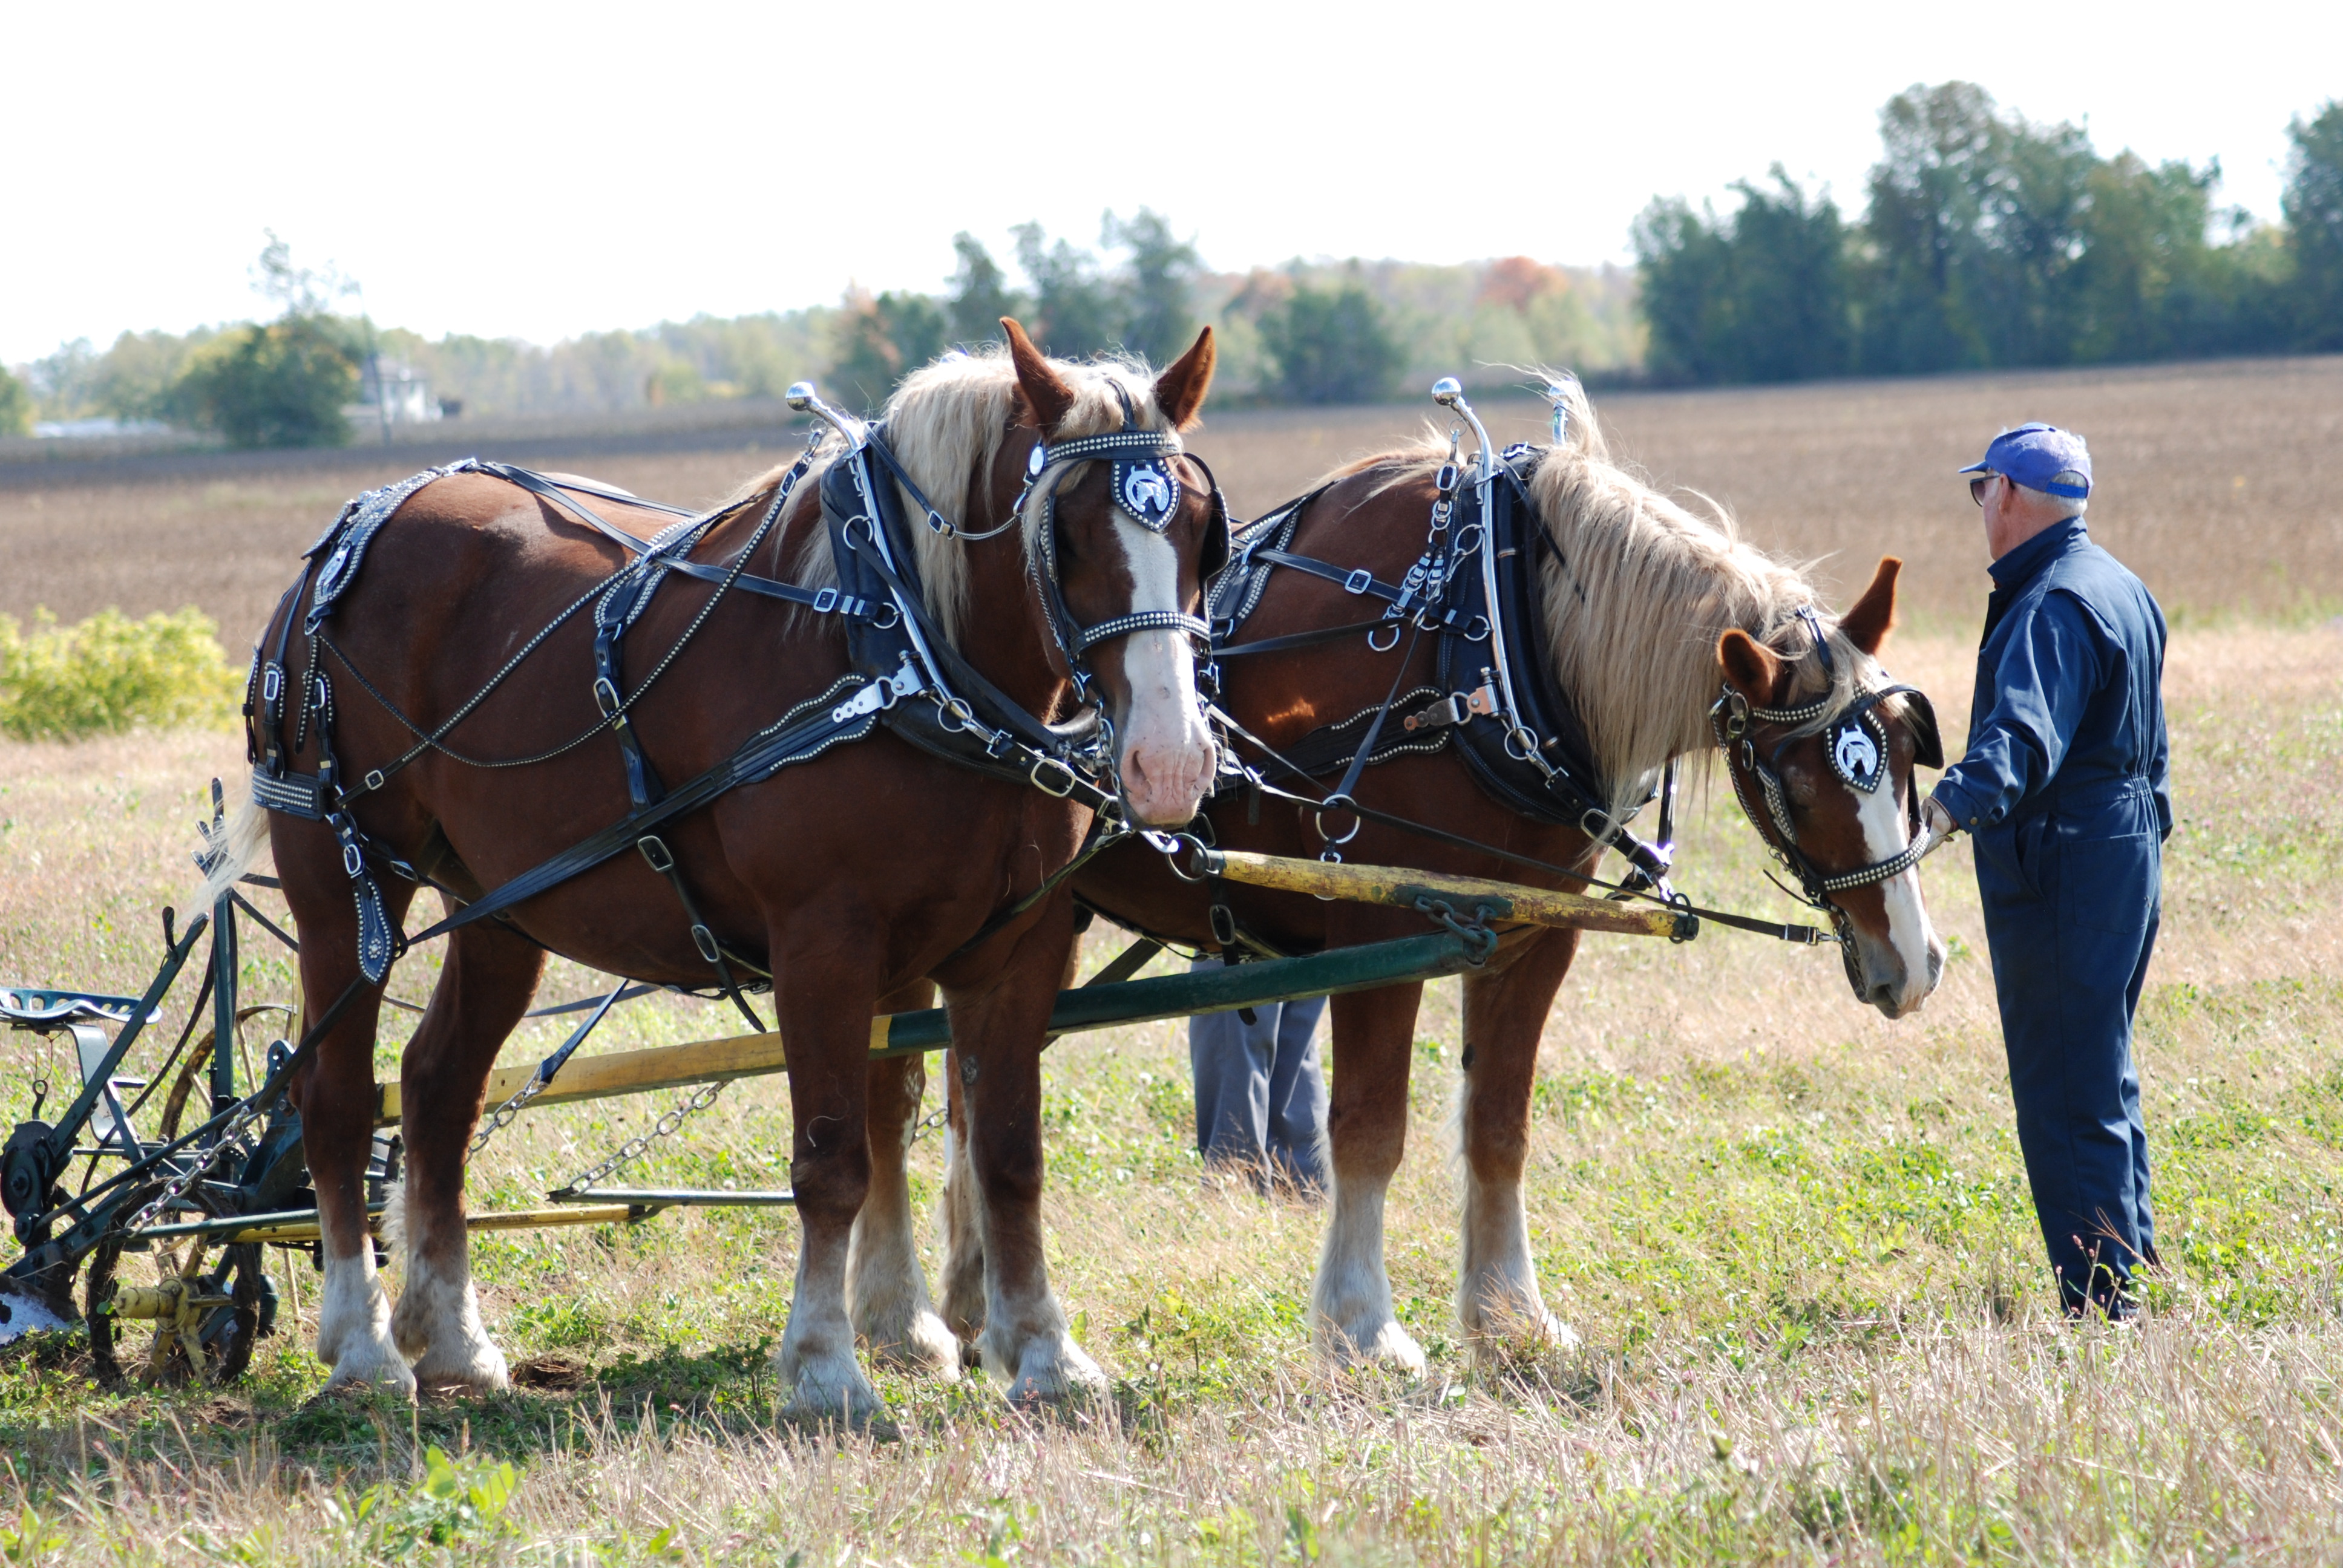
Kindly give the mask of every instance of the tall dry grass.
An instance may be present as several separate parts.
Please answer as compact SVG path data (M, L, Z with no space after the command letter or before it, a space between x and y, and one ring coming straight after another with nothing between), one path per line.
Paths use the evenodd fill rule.
M61 1561L548 1561L866 1562L2328 1561L2343 1549L2343 1459L2334 1369L2343 1362L2343 990L2331 902L2343 879L2343 829L2324 783L2343 761L2343 632L2240 625L2178 633L2168 678L2181 828L2169 852L2167 925L2141 1018L2140 1057L2167 1273L2141 1331L2069 1330L2055 1321L2015 1145L1982 930L1962 847L1928 863L1930 908L1955 947L1946 985L1917 1020L1894 1026L1855 1006L1829 959L1714 930L1689 948L1593 940L1544 1037L1529 1175L1532 1235L1549 1300L1587 1336L1584 1354L1475 1370L1453 1333L1455 1191L1444 1131L1460 1045L1453 984L1433 987L1414 1054L1414 1129L1389 1211L1400 1314L1433 1358L1420 1385L1327 1372L1310 1355L1304 1306L1319 1212L1206 1181L1192 1160L1182 1032L1161 1024L1067 1040L1046 1058L1051 1268L1081 1336L1118 1378L1118 1405L1065 1423L1011 1416L985 1389L883 1379L894 1427L841 1442L779 1421L763 1355L785 1324L796 1230L785 1214L671 1214L640 1227L484 1241L478 1253L487 1318L536 1385L459 1404L308 1403L323 1377L297 1334L271 1340L238 1391L98 1394L65 1349L0 1357L0 1525ZM153 905L176 894L202 779L239 760L232 741L194 737L0 748L0 975L134 990L156 958ZM665 1104L661 1097L532 1112L488 1150L473 1181L480 1206L531 1205ZM631 1177L659 1183L770 1185L789 1137L783 1085L744 1081ZM1765 910L1759 856L1725 795L1688 823L1685 886L1704 900ZM1896 672L1934 689L1958 734L1968 648L1940 634L1890 648ZM720 1011L678 1001L618 1019L598 1050L727 1031ZM0 1113L23 1114L36 1043L0 1039ZM288 1329L311 1321L316 1275L285 1258ZM261 939L246 944L255 990L280 995L290 976ZM940 1175L932 1139L912 1151L923 1208ZM528 1061L555 1040L540 1024L507 1048ZM410 960L392 990L419 997L431 976ZM580 995L586 977L558 967L548 994ZM380 1055L387 1072L407 1025L391 1020Z

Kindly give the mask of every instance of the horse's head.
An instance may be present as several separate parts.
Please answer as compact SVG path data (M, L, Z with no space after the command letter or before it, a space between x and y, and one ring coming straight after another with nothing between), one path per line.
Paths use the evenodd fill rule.
M1787 660L1743 630L1727 630L1717 643L1725 690L1716 708L1717 732L1736 795L1758 831L1799 878L1808 896L1829 910L1842 942L1846 973L1857 997L1894 1020L1916 1011L1937 985L1946 954L1924 907L1915 852L1919 801L1916 765L1943 766L1933 712L1920 693L1831 668L1828 638L1810 618L1805 628L1819 657ZM1884 558L1870 587L1836 628L1867 665L1883 645L1893 620L1899 560Z
M1169 828L1190 820L1211 785L1217 755L1196 696L1192 639L1206 633L1198 618L1203 578L1225 557L1228 522L1216 486L1201 463L1180 451L1176 433L1192 425L1210 387L1216 352L1210 327L1191 349L1149 385L1110 373L1111 400L1072 379L1034 347L1017 322L1003 320L1020 387L1018 423L1030 436L1028 509L1044 593L1059 598L1060 638L1078 684L1095 680L1117 743L1115 758L1125 807L1137 825Z

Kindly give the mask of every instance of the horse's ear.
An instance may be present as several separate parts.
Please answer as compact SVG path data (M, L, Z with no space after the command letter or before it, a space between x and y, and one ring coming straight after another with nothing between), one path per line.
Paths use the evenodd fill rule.
M1716 650L1727 683L1755 707L1773 707L1784 667L1782 660L1743 630L1735 628L1723 632Z
M1022 413L1029 417L1031 424L1046 436L1054 432L1073 407L1077 394L1034 346L1018 321L1005 317L1000 320L1006 336L1023 400Z
M1896 587L1903 562L1893 556L1882 558L1870 586L1839 621L1839 629L1865 654L1876 658L1895 623Z
M1158 377L1153 388L1155 401L1174 431L1190 429L1209 389L1216 364L1216 345L1212 327L1204 325L1192 347L1178 360Z

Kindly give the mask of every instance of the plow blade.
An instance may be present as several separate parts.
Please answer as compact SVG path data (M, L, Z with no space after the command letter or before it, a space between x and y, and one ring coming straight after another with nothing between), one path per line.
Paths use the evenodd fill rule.
M8 1343L29 1333L77 1327L80 1318L68 1299L60 1302L39 1289L36 1283L23 1278L0 1277L0 1344Z

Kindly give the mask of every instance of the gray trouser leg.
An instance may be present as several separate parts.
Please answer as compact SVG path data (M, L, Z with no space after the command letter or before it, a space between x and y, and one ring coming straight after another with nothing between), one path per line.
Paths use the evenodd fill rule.
M1275 1050L1267 1085L1268 1151L1272 1159L1295 1184L1319 1191L1326 1185L1320 1148L1328 1104L1315 1037L1327 1003L1322 996L1283 1004L1276 1020Z
M1235 1011L1201 1015L1190 1020L1190 1045L1195 1088L1197 1145L1207 1164L1237 1164L1266 1175L1272 1169L1304 1187L1322 1188L1324 1180L1319 1151L1327 1099L1313 1037L1326 1004L1322 998L1258 1008L1250 1025ZM1199 970L1221 960L1208 958L1192 966Z

